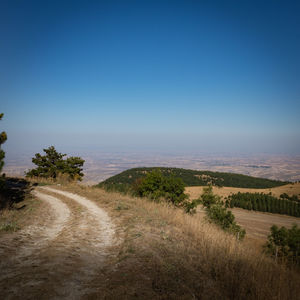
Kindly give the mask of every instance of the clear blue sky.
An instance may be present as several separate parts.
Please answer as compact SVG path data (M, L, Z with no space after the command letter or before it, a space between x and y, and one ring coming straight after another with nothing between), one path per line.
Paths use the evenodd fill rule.
M4 148L18 150L33 149L38 151L47 146L101 148L118 150L129 149L183 150L200 151L300 153L300 1L292 1L92 1L25 1L1 0L0 5L0 110L6 114L0 128L7 131L8 139Z

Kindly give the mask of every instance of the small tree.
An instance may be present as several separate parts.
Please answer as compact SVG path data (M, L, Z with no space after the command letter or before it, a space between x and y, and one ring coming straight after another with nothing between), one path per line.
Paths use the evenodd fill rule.
M201 203L202 203L204 207L209 208L213 205L216 204L220 204L221 202L221 198L217 195L213 194L213 190L211 185L207 187L205 187L203 188L203 192L201 196Z
M7 136L5 132L4 131L0 133L0 172L1 172L4 165L5 152L1 149L1 145L7 140ZM0 121L3 117L4 115L2 112L0 115Z
M68 174L72 180L82 180L82 178L84 175L82 172L82 167L84 163L84 160L79 157L69 157L64 161L65 163L65 168L63 172L64 173Z
M276 261L279 260L286 260L299 265L300 263L300 228L295 225L290 229L283 227L279 228L278 226L274 225L270 228L271 233L268 237L268 240L265 246L265 251L274 257Z
M1 172L4 165L5 152L1 149L1 145L7 140L7 136L5 132L4 131L0 133L0 172ZM4 176L3 174L0 178L0 189L1 191L4 187L5 185ZM4 114L2 112L0 115L0 120L1 120Z
M42 150L47 154L43 155L37 153L33 159L32 157L32 161L37 167L37 168L29 170L26 174L27 177L38 177L51 178L56 179L60 174L65 174L72 180L81 180L84 175L82 172L82 167L85 161L79 157L71 157L64 159L67 154L58 153L53 145L51 147Z
M134 185L134 189L138 196L151 198L152 199L158 201L161 199L165 199L175 205L178 206L182 205L187 197L184 193L184 184L181 178L169 177L163 176L160 170L154 170L147 174L145 178L141 179L140 181L136 181Z
M212 186L207 186L209 187L204 188L201 196L198 201L205 207L207 216L211 222L215 223L219 226L224 230L236 235L238 240L243 239L246 233L246 231L239 226L235 221L235 218L231 211L228 210L226 206L230 204L224 205L219 196L213 194Z

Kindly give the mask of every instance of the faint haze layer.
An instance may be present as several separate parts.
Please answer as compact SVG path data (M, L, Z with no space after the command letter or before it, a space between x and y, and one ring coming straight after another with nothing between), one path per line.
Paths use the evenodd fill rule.
M13 1L5 0L0 3L0 90L1 112L5 113L1 126L8 134L5 151L37 151L52 144L63 149L98 148L106 151L131 150L228 152L300 154L300 58L300 1L99 1Z
M92 184L97 183L130 168L143 167L173 167L197 170L205 170L236 173L272 179L287 181L300 181L300 155L287 155L255 154L251 155L234 153L230 154L222 153L195 153L189 152L181 153L173 151L171 152L154 151L142 152L136 151L108 152L98 151L73 150L69 148L68 155L79 155L85 159L84 170L84 182ZM7 175L24 175L24 172L34 167L31 162L32 152L25 152L21 155L17 150L15 153L12 151L8 153L4 170Z

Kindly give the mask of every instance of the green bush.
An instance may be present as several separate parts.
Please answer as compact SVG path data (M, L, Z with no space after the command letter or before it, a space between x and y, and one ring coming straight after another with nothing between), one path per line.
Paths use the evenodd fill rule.
M282 227L280 228L274 224L270 229L271 232L265 245L265 249L266 253L270 254L277 261L287 261L295 264L300 266L300 228L296 225L289 229Z
M197 207L200 203L199 199L194 199L196 200L189 201L185 201L184 206L184 208L185 212L192 215L196 213L196 209Z
M183 181L179 178L171 177L167 177L163 176L160 170L154 170L147 174L146 177L136 182L133 188L138 196L145 197L158 201L164 199L173 204L177 206L182 205L187 198L187 195L184 194L184 189L185 189Z
M220 226L223 230L227 231L236 235L238 239L243 239L245 235L245 230L240 227L240 226L236 224L234 215L224 207L219 204L215 204L210 207L207 211L207 215L211 221Z
M199 200L203 205L205 207L207 216L209 220L221 227L223 230L227 231L236 235L237 239L243 239L246 233L244 229L243 229L235 222L235 218L231 211L227 210L227 205L224 205L219 196L213 194L212 187L210 186L203 189L203 192Z
M216 204L221 204L221 198L217 195L213 194L212 186L208 186L203 188L203 192L201 196L201 203L202 203L204 207L209 208L213 205Z

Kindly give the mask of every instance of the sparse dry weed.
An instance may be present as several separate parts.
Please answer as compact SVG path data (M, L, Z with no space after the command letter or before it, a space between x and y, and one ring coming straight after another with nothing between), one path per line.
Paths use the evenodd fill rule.
M6 208L0 210L0 234L8 232L16 231L22 228L27 225L31 222L31 217L33 213L40 213L41 209L40 205L40 201L36 199L29 195L26 195L25 199L10 209Z

